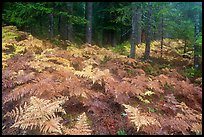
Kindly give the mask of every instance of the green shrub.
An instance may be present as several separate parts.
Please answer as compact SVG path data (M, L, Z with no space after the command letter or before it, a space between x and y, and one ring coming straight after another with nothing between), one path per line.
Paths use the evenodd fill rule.
M130 51L130 45L129 41L125 41L127 42L123 42L123 43L118 45L115 47L110 47L110 49L114 52L118 53L122 55L128 56Z
M193 67L189 68L187 68L184 73L184 75L190 78L201 77L202 77L202 72L199 70L197 70Z
M118 130L117 133L119 135L127 135L124 130Z

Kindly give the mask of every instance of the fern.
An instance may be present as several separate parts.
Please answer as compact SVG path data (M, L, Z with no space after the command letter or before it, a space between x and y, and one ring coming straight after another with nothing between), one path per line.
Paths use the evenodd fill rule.
M3 103L10 102L8 101L18 100L27 95L32 95L49 99L55 96L61 96L63 92L67 90L69 86L74 88L73 90L77 89L76 85L79 81L77 78L77 77L72 74L69 74L72 72L62 71L54 71L56 72L48 73L50 72L45 72L38 75L36 76L39 76L35 79L35 83L30 83L22 85L19 86L15 88L8 94L3 98ZM69 80L68 78L67 80L67 76L74 77L76 77Z
M19 106L19 108L16 107L15 109L10 112L7 113L6 116L15 117L15 122L11 127L11 128L18 127L25 130L26 129L30 128L31 129L38 127L41 129L39 130L45 133L49 133L54 132L61 133L60 125L59 121L62 120L61 118L56 116L55 112L61 112L66 114L66 113L62 107L59 105L61 105L68 99L65 97L58 99L57 99L52 102L49 100L40 99L34 96L32 96L28 105L25 104L24 107Z
M194 123L193 122L191 131L196 132L196 134L202 133L202 124L198 123Z
M107 68L106 70L102 71L97 68L94 68L94 70L92 65L90 65L86 67L81 71L75 71L75 72L74 74L81 77L89 79L93 82L93 84L97 82L98 83L101 85L102 85L103 80L105 77L110 76L109 70Z
M90 135L92 131L90 128L89 124L87 122L88 119L85 113L85 112L81 114L78 119L80 120L78 121L77 121L74 127L69 129L70 128L64 128L64 130L65 134L74 135Z
M40 131L43 133L50 133L55 132L53 133L58 133L62 134L61 130L62 126L60 123L60 121L64 120L60 117L55 117L50 119L46 121L44 122L46 123L41 124L40 127Z
M124 107L126 108L125 111L130 119L131 122L136 126L137 132L138 132L143 125L145 126L153 124L153 125L155 124L161 126L159 122L155 119L152 117L150 117L144 114L141 114L139 110L137 108L131 107L133 106L123 104Z

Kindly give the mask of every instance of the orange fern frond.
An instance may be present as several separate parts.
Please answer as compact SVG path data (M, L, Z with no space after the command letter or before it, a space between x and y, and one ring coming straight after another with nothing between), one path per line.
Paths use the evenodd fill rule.
M126 109L125 110L131 122L132 123L134 124L137 130L137 133L143 125L146 126L152 124L160 125L160 123L155 119L154 118L141 113L140 112L138 108L135 108L129 105L127 105L123 104L123 105Z
M65 128L64 130L65 134L74 135L90 135L92 131L90 128L90 126L87 122L88 119L85 113L85 112L81 114L78 119L80 120L78 121L77 121L74 127L69 129L70 128Z
M61 133L60 125L59 121L62 119L55 115L55 112L61 112L67 114L61 106L67 99L66 97L63 97L55 100L51 102L52 101L48 100L40 99L34 96L32 96L29 103L23 107L20 106L19 109L17 108L8 114L6 115L10 116L14 116L15 118L15 122L11 127L11 128L16 127L18 127L25 130L29 128L32 129L36 127L40 127L40 131L52 133L50 132L56 132Z

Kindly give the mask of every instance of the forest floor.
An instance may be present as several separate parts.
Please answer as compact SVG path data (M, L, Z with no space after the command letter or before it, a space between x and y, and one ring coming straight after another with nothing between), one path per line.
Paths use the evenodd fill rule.
M132 135L159 134L163 135L172 134L202 134L202 78L189 78L185 76L185 69L192 66L192 59L185 59L179 54L177 49L182 46L182 41L165 40L163 51L163 58L160 57L160 46L159 42L153 42L151 46L151 57L149 61L142 61L141 58L144 51L144 43L136 48L137 59L131 59L107 49L92 45L87 44L78 46L67 41L56 40L57 46L46 40L40 40L25 32L18 31L15 26L7 26L2 28L2 116L2 134L91 134Z

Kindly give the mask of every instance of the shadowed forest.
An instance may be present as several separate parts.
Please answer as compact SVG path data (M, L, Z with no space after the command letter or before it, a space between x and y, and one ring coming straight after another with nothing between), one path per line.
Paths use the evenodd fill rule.
M2 8L2 135L8 135L202 135L202 2L4 2Z

